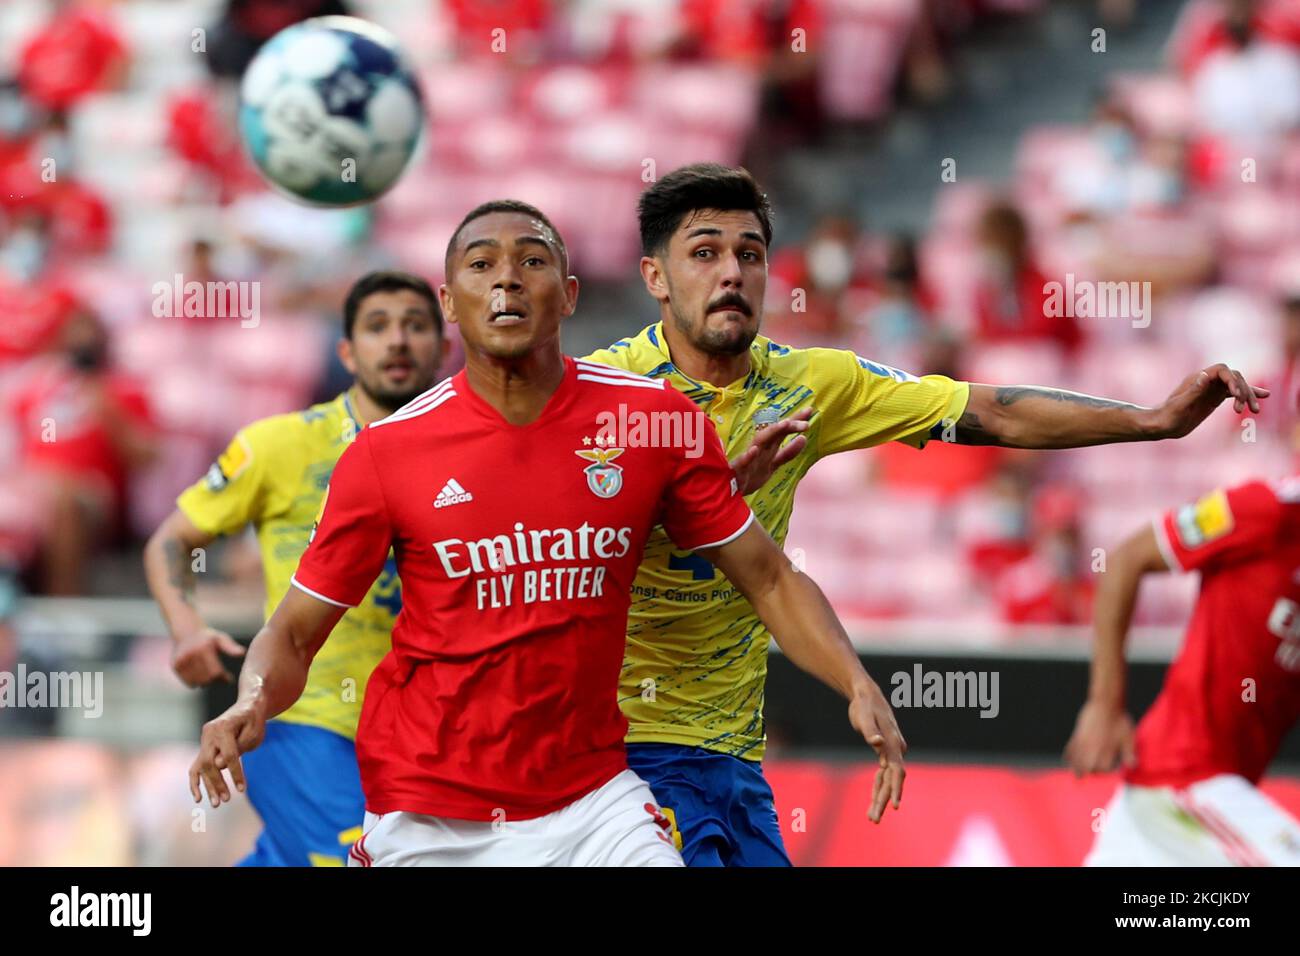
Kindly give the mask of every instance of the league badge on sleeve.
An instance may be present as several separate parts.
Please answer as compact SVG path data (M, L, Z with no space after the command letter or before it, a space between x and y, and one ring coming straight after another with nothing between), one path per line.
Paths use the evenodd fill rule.
M211 491L220 491L244 471L252 460L252 454L241 436L237 435L209 469L205 477L206 484Z
M1219 490L1204 497L1194 504L1185 505L1176 514L1175 524L1180 542L1185 548L1192 549L1222 537L1233 530L1234 520L1225 491Z

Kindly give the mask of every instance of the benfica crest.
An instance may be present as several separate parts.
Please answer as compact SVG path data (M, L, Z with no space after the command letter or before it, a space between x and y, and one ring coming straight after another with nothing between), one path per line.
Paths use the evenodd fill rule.
M577 456L591 463L584 469L590 490L600 498L611 498L618 494L623 485L622 468L611 462L623 453L624 449L620 448L596 448L575 450Z

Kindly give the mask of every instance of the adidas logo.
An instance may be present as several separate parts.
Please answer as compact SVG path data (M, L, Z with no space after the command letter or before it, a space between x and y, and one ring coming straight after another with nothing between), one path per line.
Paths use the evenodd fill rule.
M471 502L473 498L472 494L468 492L453 478L448 480L436 497L434 504L434 508L441 508L463 503Z

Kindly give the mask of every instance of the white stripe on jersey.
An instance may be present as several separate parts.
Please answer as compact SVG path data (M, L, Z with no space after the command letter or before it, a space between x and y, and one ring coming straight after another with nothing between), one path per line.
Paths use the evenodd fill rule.
M412 419L426 414L457 395L454 390L449 389L419 407L397 412L390 416L372 423L369 427L373 428L379 426Z
M635 379L621 378L592 374L580 374L576 375L578 380L595 382L618 386L639 387L663 390L666 385L665 380L655 380L639 377Z
M358 605L350 605L336 600L326 596L306 587L291 576L290 584L307 594L321 601L342 608L354 608Z
M657 380L622 368L586 360L575 360L579 372L586 372L615 377L620 377L642 381L659 381Z
M422 403L437 397L452 386L452 378L448 377L434 386L414 398L393 412L389 417L415 410Z

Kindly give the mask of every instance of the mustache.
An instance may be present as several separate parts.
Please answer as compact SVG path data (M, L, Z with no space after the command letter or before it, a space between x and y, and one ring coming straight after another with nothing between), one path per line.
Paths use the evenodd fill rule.
M706 310L706 314L726 307L735 308L747 317L753 317L752 309L747 301L738 293L731 292L723 295L709 304Z

